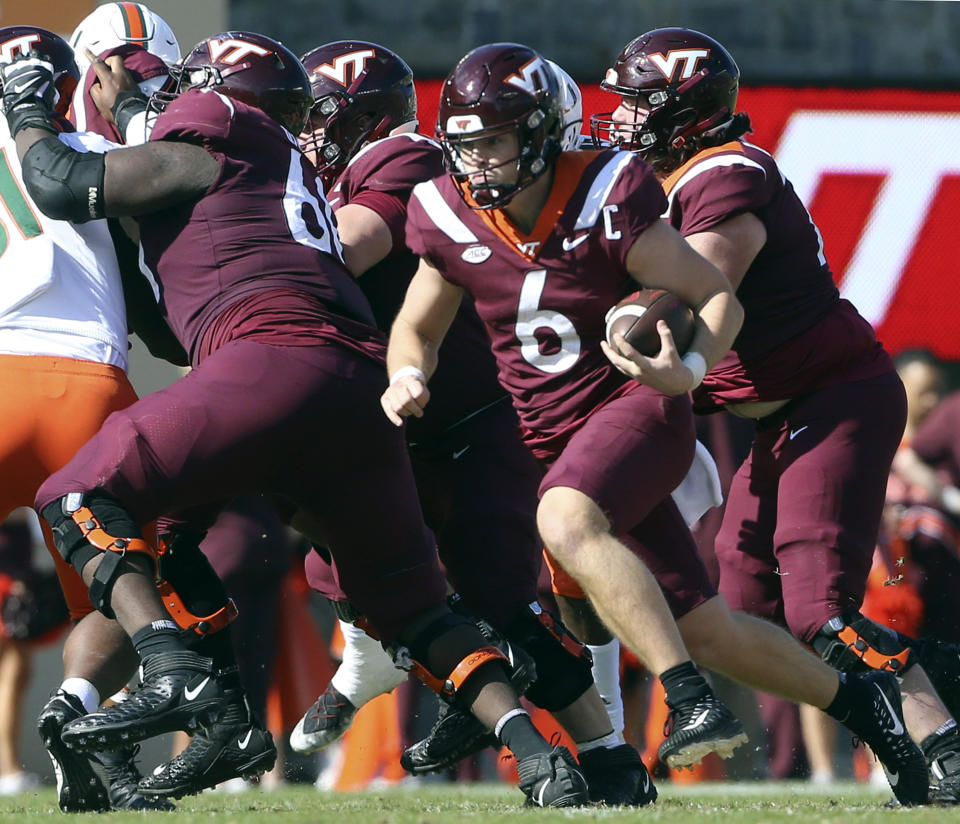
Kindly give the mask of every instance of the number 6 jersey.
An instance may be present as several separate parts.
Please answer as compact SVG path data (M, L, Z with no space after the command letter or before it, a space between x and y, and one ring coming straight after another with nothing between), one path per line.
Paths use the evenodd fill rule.
M520 232L502 210L477 211L467 206L449 175L415 186L408 209L407 242L411 249L431 262L447 280L470 293L489 333L503 386L510 392L523 425L525 441L540 456L561 447L594 409L637 385L613 368L598 344L604 337L604 316L611 306L638 286L626 269L625 258L636 237L662 215L667 199L647 164L628 152L567 152L558 157L550 194L530 235Z

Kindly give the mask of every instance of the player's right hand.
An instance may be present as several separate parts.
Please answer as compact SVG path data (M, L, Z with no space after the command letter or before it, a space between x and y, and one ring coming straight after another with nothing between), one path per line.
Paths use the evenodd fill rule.
M388 419L399 427L403 424L403 418L410 415L417 417L423 417L424 409L430 398L430 393L426 385L418 377L411 375L407 375L400 378L390 385L381 397L381 405Z
M99 81L90 88L90 96L101 115L109 124L114 122L112 109L119 93L126 91L134 91L139 92L137 85L129 71L125 68L122 56L114 55L103 60L86 48L85 53Z

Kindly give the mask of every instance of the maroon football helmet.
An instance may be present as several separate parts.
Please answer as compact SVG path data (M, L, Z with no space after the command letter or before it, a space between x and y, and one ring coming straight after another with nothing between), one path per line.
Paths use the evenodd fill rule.
M180 63L170 67L171 83L153 96L153 108L162 109L172 99L189 88L211 88L259 109L296 136L301 132L313 101L306 71L296 55L279 42L260 34L237 31L230 31L209 37L195 46Z
M416 120L417 102L412 71L408 64L392 51L374 43L354 40L343 40L322 45L303 56L302 61L309 74L314 102L310 117L308 132L300 142L305 151L315 153L318 170L328 185L340 174L355 154L364 146L388 135L400 126Z
M665 171L675 168L703 147L738 137L750 129L746 114L735 114L740 72L732 56L720 43L702 33L682 28L661 28L640 35L625 46L601 83L602 88L632 102L639 110L632 122L614 121L612 111L591 117L591 131L596 141L607 141L639 153L658 169Z
M496 43L476 48L459 61L442 86L436 134L444 149L448 170L460 182L468 182L472 198L465 200L472 208L485 209L504 207L517 193L528 187L547 171L560 152L564 128L561 97L557 77L544 58L528 47L513 43ZM461 153L472 141L485 139L514 131L518 137L519 154L501 165L516 164L517 182L508 186L487 179L475 183L477 172L467 172L461 159Z
M51 31L35 26L10 26L0 28L0 63L6 63L21 55L25 55L32 51L37 53L51 63L54 69L54 82L58 95L55 104L55 109L58 114L65 116L72 100L73 94L80 77L80 73L74 59L73 52L67 41Z

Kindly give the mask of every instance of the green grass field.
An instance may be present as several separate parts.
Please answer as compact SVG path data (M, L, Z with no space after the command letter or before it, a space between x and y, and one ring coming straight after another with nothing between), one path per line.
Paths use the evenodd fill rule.
M121 813L73 815L63 821L98 821L104 824L163 821L173 824L304 824L318 822L338 824L441 824L446 821L468 824L499 824L566 821L635 822L640 820L662 824L699 824L706 821L727 824L764 824L768 822L815 822L819 824L863 824L882 821L954 823L960 820L960 811L945 808L885 809L883 805L889 796L855 784L839 784L828 790L815 789L799 783L760 782L741 784L728 783L675 788L664 782L658 804L639 810L589 808L565 811L522 809L520 792L502 784L431 785L381 791L346 794L319 793L309 786L285 787L268 793L256 789L239 795L211 794L180 800L177 813ZM40 819L61 817L52 788L12 799L0 797L0 821L32 824Z

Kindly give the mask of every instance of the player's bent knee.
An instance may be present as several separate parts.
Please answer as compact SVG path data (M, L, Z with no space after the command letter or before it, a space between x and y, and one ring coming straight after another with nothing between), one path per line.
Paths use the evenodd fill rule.
M442 656L449 660L449 651L444 655L435 651L444 648L452 633L467 629L481 639L479 631L471 621L465 617L445 610L416 632L413 638L405 639L405 645L395 645L389 651L394 659L395 665L413 674L442 698L451 702L456 700L461 689L481 670L492 664L499 666L504 677L509 677L509 660L505 654L493 646L476 647L466 652L449 671L438 658ZM458 648L463 643L455 643Z
M584 694L593 684L591 652L565 626L559 618L541 607L538 602L533 602L510 622L503 633L512 642L523 648L535 661L537 678L524 694L534 705L551 712L565 709Z
M44 507L41 514L51 527L56 548L67 563L80 573L91 560L101 557L89 588L90 599L95 608L110 619L115 617L110 604L114 585L123 568L123 563L129 553L147 557L151 574L155 571L156 555L154 550L142 537L138 526L122 504L101 489L85 492L67 493Z
M858 612L835 616L819 630L812 640L812 645L826 663L840 671L852 673L874 670L886 670L901 675L917 662L917 656L898 634L888 628L876 623Z

